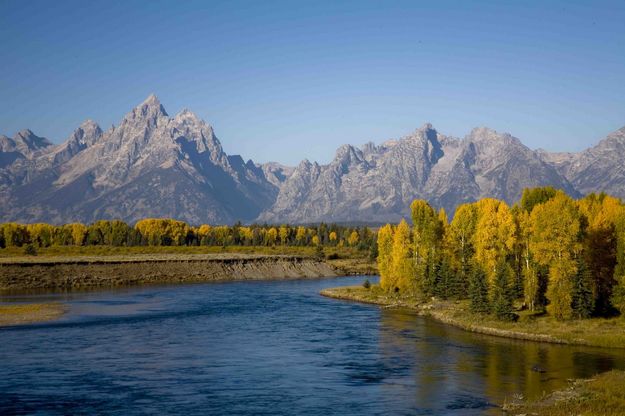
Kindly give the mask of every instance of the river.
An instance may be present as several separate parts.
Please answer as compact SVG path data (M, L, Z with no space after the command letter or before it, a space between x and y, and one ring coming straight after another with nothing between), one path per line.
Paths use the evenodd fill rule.
M64 301L70 310L61 320L50 323L0 329L0 414L32 414L43 415L88 414L134 415L143 414L262 415L460 415L501 414L495 406L516 395L535 397L566 385L566 379L585 377L614 368L625 369L625 353L621 351L554 345L471 334L407 312L324 298L318 294L322 288L362 283L362 277L332 279L238 282L138 287L100 291L0 297L0 301ZM543 374L531 370L535 364L545 369Z

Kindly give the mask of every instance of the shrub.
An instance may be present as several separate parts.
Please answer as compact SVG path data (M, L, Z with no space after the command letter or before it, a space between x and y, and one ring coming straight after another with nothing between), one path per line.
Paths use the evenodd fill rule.
M37 251L34 245L33 244L29 244L25 246L24 250L24 254L26 255L35 256L37 255Z
M315 258L320 261L325 259L325 256L323 248L320 244L316 246L315 253Z

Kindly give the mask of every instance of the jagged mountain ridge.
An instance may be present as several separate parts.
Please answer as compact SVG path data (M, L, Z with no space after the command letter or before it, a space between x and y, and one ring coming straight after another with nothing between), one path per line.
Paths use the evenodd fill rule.
M416 198L426 199L435 206L454 212L456 205L486 197L501 198L511 203L517 201L525 187L551 185L577 196L577 191L557 170L511 135L498 133L488 128L477 128L463 139L444 136L427 124L402 139L388 141L378 146L369 143L361 148L345 145L339 148L334 159L327 165L322 166L305 161L298 166L287 181L282 185L275 204L260 216L261 221L315 222L320 220L343 222L358 221L364 218L371 222L394 221L407 216L410 202Z
M452 213L459 204L485 197L496 197L514 204L525 187L552 185L574 196L603 191L625 198L625 128L614 132L595 146L579 153L553 153L526 148L518 138L483 127L474 129L463 139L442 135L428 123L406 137L380 144L368 143L359 148L348 144L339 147L332 162L324 165L304 160L296 168L273 163L258 164L225 153L211 126L186 109L171 118L153 94L126 115L119 125L103 132L95 122L87 119L63 144L55 145L25 129L11 138L0 135L0 221L90 222L97 219L118 218L131 222L147 217L174 217L196 224L264 221L272 223L308 223L322 221L353 222L377 222L396 221L408 215L408 206L414 198L424 198Z
M0 178L0 200L4 201L0 220L45 221L56 223L72 221L87 222L103 218L118 218L131 222L147 217L173 217L196 223L204 222L223 223L253 219L273 201L279 189L265 178L263 170L251 162L246 163L239 157L226 155L211 127L187 109L171 118L153 94L124 117L120 125L104 132L94 123L89 121L80 126L67 141L31 159L24 158L3 169Z

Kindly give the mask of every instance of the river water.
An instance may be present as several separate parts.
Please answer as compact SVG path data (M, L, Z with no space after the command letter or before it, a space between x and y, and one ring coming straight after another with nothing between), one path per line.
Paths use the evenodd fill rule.
M324 298L317 293L327 287L362 283L363 277L314 280L237 282L145 287L64 294L0 297L0 301L61 301L69 303L69 313L54 323L0 329L0 414L64 415L69 414L300 415L458 415L501 414L494 406L517 395L533 398L566 385L566 379L585 377L614 368L625 369L625 352L553 345L471 334L406 312ZM531 371L534 364L547 370L543 374Z

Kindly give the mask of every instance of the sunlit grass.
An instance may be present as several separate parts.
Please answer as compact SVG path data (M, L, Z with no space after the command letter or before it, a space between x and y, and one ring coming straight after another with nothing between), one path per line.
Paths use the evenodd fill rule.
M613 370L599 375L587 380L575 380L567 389L558 391L550 394L537 401L528 403L509 403L504 406L505 414L514 415L522 415L567 416L572 415L595 416L608 416L625 415L625 372Z
M167 259L175 259L177 255L227 254L291 255L296 256L313 257L317 256L316 248L304 246L279 246L135 246L127 247L105 246L55 246L43 248L38 248L36 256L26 255L22 247L13 247L0 249L0 262L33 262L45 260L46 262L60 260L67 261L88 259L95 260L99 257L110 259L122 258L129 260L136 256L145 256L156 257L160 255L167 256ZM352 247L330 247L324 247L324 256L327 262L344 274L359 274L368 275L377 274L377 267L375 261L370 261L368 252Z

